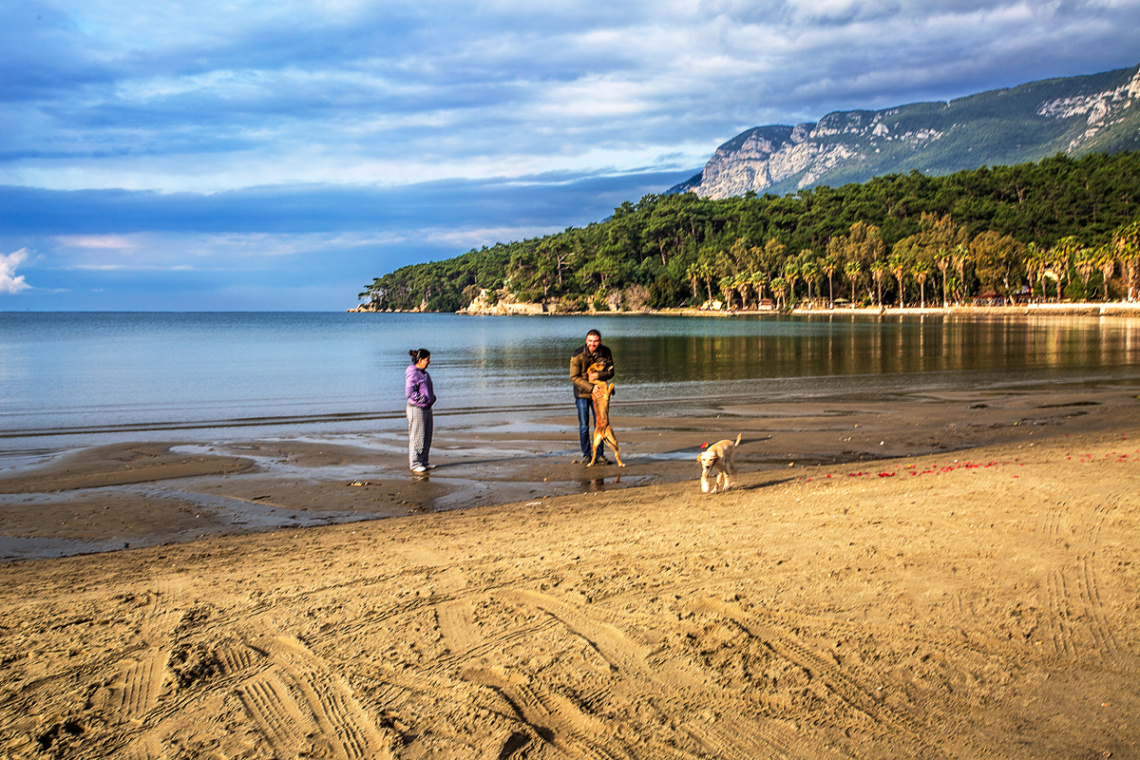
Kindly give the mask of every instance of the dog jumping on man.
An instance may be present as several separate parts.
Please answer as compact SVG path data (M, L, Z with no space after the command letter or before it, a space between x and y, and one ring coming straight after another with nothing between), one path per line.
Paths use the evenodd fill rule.
M609 418L610 399L614 391L614 384L598 380L591 380L594 386L592 397L595 419L595 427L592 440L592 457L587 466L593 466L597 459L599 446L603 441L609 444L619 467L625 466L621 459L618 445ZM587 375L592 372L599 372L607 368L604 363L599 362L591 365L587 371Z

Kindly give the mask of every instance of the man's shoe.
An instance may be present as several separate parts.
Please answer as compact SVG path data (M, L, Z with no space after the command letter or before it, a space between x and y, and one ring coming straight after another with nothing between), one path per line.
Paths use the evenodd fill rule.
M419 473L423 473L427 471L427 467L420 465L418 465L412 468L412 472L419 474Z

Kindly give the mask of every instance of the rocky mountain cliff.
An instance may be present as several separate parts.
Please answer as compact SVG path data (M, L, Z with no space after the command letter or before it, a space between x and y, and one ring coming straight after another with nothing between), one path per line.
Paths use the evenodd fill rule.
M702 172L669 192L691 191L716 199L752 192L782 194L822 184L837 186L851 182L864 182L877 175L917 171L937 176L963 170L1036 161L1060 152L1076 155L1094 151L1109 152L1140 149L1140 70L1139 66L1088 76L1045 80L1007 89L991 91L943 103L918 103L877 111L832 112L816 123L761 126L744 132L719 147Z

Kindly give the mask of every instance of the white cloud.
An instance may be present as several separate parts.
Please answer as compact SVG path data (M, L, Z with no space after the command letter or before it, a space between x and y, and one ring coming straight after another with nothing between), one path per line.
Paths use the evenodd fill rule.
M60 235L55 239L62 247L80 249L89 249L125 253L130 253L136 249L135 243L127 236L118 234L114 235L92 235Z
M429 229L421 230L422 239L435 243L451 246L460 251L501 242L520 240L547 235L561 230L556 226L546 226L544 227L507 227L470 229L452 228Z
M1140 24L1138 0L674 0L617 4L562 0L537 7L522 0L493 0L473 5L450 0L286 0L272 4L179 0L127 8L110 0L56 0L40 23L23 11L1 8L1 41L0 69L31 73L0 82L0 98L12 112L0 144L0 184L62 189L116 188L211 192L255 186L306 183L397 185L449 178L507 177L566 168L581 172L659 164L682 145L703 146L689 168L696 169L717 145L752 125L816 120L832 110L885 107L920 100L951 98L1048 77L1082 74L1135 64L1135 46L1123 32Z
M61 235L50 239L54 246L50 269L113 272L160 272L261 269L271 265L273 259L311 255L315 253L375 248L405 242L405 236L397 232L275 234L271 233L212 233L140 233L125 235Z
M26 260L27 254L26 249L21 249L9 254L0 254L0 294L14 294L32 288L26 282L24 276L16 276L15 269Z

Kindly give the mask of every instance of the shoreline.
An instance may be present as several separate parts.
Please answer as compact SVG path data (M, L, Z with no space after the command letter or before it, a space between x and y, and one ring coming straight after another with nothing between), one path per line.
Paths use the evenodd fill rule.
M438 468L422 478L407 471L406 433L396 430L252 439L130 441L81 448L0 476L0 562L64 556L303 526L357 522L567 496L638 489L694 480L699 472L695 460L703 443L744 435L737 462L742 472L791 471L806 465L864 463L1065 435L1108 431L1140 421L1139 386L1126 382L1031 386L963 392L919 390L877 398L832 397L761 403L744 399L706 400L671 417L647 416L634 406L614 405L613 420L627 468L576 465L576 421L569 415L547 409L517 413L511 421L485 415L448 417L437 429L432 458Z
M654 315L715 317L781 315L787 314L808 316L834 314L891 316L898 315L935 316L940 315L993 315L1118 316L1140 316L1140 302L1122 302L1076 302L993 305L910 306L905 307L885 306L854 307L840 306L829 308L796 307L787 312L774 309L720 309L682 308L568 312L546 311L544 304L521 303L510 304L473 311L462 309L454 313L466 316L648 316ZM364 304L348 309L347 313L453 313L393 310L379 311L363 308Z

